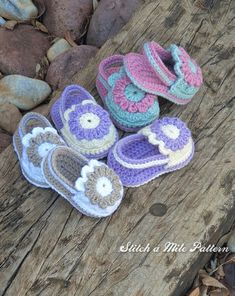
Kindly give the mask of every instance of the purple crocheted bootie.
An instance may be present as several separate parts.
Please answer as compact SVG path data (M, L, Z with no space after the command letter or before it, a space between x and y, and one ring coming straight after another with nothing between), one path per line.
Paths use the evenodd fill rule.
M83 88L77 85L73 85L66 87L61 96L53 105L51 111L51 117L56 127L69 147L71 147L89 159L100 159L106 157L111 148L118 139L118 134L116 129L110 119L108 112L104 110L101 106L97 104L94 98Z
M194 143L190 131L187 127L184 122L177 118L170 118L166 117L156 121L152 124L139 131L139 133L125 137L118 141L108 155L108 164L119 176L124 186L131 187L136 187L145 184L159 176L166 173L177 170L187 165L193 157L194 151Z

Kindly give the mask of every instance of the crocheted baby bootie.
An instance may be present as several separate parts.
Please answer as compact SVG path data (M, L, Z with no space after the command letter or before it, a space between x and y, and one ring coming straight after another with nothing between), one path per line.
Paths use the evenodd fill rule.
M166 50L155 42L148 42L144 44L143 54L129 53L124 58L124 66L130 80L134 83L141 89L149 93L161 96L177 104L186 104L191 101L192 97L196 94L203 82L201 69L198 65L187 53L183 48L175 45L172 45Z
M42 168L44 176L50 186L73 205L77 209L83 214L94 217L105 217L110 215L117 209L121 202L123 197L123 187L119 178L113 170L103 163L96 160L88 160L80 154L68 147L59 147L52 150L43 161Z
M99 66L99 73L97 77L96 84L97 89L104 103L109 111L113 121L120 129L127 131L136 131L154 121L159 115L159 105L157 96L149 93L139 88L133 80L131 81L127 74L123 65L123 61L124 57L121 55L114 55L102 61Z
M41 164L43 159L47 154L50 150L57 146L65 145L64 141L60 138L57 132L46 118L38 113L30 112L25 115L21 120L17 129L13 136L13 143L14 149L19 159L22 172L26 179L31 183L39 187L48 188L49 186L45 180L42 173L41 168Z
M155 121L155 122L150 125L140 130L138 134L134 134L123 138L117 142L113 149L110 152L108 158L108 164L119 176L124 186L131 187L137 187L144 184L165 173L177 170L187 165L193 157L194 151L194 143L190 131L187 127L184 122L177 118L170 118L166 117Z
M56 127L67 144L78 152L82 154L89 159L93 158L100 159L107 156L109 150L118 139L118 133L110 119L108 112L104 110L101 106L97 104L94 98L83 88L77 85L72 85L67 87L66 87L61 96L53 105L51 111L51 117Z

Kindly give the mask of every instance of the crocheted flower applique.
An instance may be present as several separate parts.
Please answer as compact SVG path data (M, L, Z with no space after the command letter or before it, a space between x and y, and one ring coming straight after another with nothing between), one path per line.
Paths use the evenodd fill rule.
M26 149L26 154L28 158L29 161L36 167L40 167L43 158L47 155L50 150L59 145L65 145L65 144L59 136L57 132L54 128L50 127L43 128L41 127L35 127L32 131L32 132L27 134L23 137L22 142L23 145Z
M172 45L171 48L172 53L174 60L175 58L176 63L174 68L179 77L181 77L186 81L188 85L192 87L199 88L202 84L203 81L201 68L198 65L195 60L192 59L185 50L181 47L177 47L176 45Z
M181 150L188 142L191 137L191 132L187 127L184 122L183 122L177 118L170 118L166 117L158 120L148 127L143 129L141 133L148 136L149 142L155 145L159 145L159 150L165 154L169 154L169 151L174 151Z
M123 66L120 71L117 73L112 74L109 78L109 83L112 87L112 94L114 102L124 111L127 111L131 113L135 113L138 112L143 113L147 111L153 104L156 96L145 92L133 84L129 78L125 73Z
M123 188L121 184L119 179L112 169L105 165L95 160L90 160L88 164L82 168L81 177L76 182L75 186L78 191L84 192L85 196L89 199L92 204L97 204L100 208L104 209L115 204L116 201L122 198Z
M109 133L110 129L111 122L110 121L108 112L103 109L102 107L97 104L91 103L87 103L85 104L75 105L70 109L67 110L65 115L68 120L68 125L71 133L79 140L85 139L90 141L94 139L100 139Z

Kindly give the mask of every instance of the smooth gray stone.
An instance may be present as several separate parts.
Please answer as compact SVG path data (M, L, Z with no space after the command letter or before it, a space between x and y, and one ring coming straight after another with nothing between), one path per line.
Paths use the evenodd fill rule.
M1 0L0 3L0 16L10 20L17 20L21 21L28 20L37 16L38 12L37 8L33 3L31 0Z
M6 22L6 20L4 18L0 17L0 26L4 25Z
M33 108L38 105L46 99L51 92L50 86L44 81L30 78L20 75L8 75L0 80L0 104L9 103L13 104L20 109L25 110L29 110Z

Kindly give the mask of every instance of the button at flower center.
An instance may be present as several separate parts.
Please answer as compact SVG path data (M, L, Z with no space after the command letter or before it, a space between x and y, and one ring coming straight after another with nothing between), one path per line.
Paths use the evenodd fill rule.
M93 129L97 128L97 127L100 123L100 119L96 114L92 113L86 113L80 116L82 117L79 118L79 122L82 127L82 128L87 129Z
M179 137L180 133L180 131L175 125L167 124L168 125L163 125L161 128L164 134L168 137L172 139L177 139Z
M105 197L111 194L113 190L113 187L111 181L106 177L100 177L97 181L96 185L96 189L99 194L103 197Z

